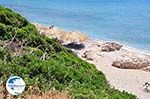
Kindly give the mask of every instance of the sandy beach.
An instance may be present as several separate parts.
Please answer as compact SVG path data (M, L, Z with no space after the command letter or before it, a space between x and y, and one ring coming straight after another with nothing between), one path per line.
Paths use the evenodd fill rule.
M34 25L37 27L41 34L45 35L51 38L56 38L61 41L63 45L68 45L66 44L72 43L69 48L73 51L81 58L93 64L97 67L98 70L102 71L105 75L107 79L107 80L111 86L122 91L124 90L131 93L136 95L139 99L149 99L150 95L150 55L146 53L135 50L127 47L117 42L104 41L96 40L92 40L89 38L83 38L85 37L79 38L83 40L78 40L76 41L79 42L74 44L78 45L76 49L74 45L73 45L75 41L73 40L61 38L63 34L64 35L71 33L61 29L54 27L47 27L37 24ZM77 37L73 37L75 38L77 39Z
M117 68L112 66L113 61L114 61L122 55L124 54L122 53L134 53L134 51L128 51L127 48L123 48L119 51L109 52L103 52L96 50L98 51L94 50L97 48L90 47L90 45L89 46L82 50L76 51L77 55L83 59L93 64L97 67L98 70L102 71L105 75L108 81L111 86L123 91L124 90L131 93L135 94L140 99L149 99L150 95L150 93L146 92L143 90L143 86L145 82L150 82L150 72L144 71L141 69L123 69ZM96 53L90 56L93 57L93 60L88 60L82 57L83 53L89 50L90 48L91 53ZM139 54L141 55L141 53L138 53L136 51L137 56ZM84 44L86 45L90 44L88 42L88 44Z

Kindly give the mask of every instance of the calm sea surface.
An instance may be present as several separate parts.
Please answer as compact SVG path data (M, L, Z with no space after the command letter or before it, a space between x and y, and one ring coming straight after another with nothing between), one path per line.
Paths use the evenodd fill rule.
M134 47L145 50L150 50L150 0L0 0L0 5L3 5L11 8L25 16L26 18L32 22L38 22L45 25L52 25L52 24L61 28L64 28L68 30L78 30L84 32L85 32L92 38L100 39L105 40L114 40L128 45Z

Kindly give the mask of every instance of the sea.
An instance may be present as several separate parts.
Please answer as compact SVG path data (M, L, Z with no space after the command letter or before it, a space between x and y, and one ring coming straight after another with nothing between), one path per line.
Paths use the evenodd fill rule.
M0 0L0 5L2 5L10 8L18 12L24 16L30 21L32 22L36 22L47 26L51 26L52 25L65 29L69 31L80 31L86 33L90 38L111 41L115 41L120 42L124 44L144 51L150 51L150 0Z

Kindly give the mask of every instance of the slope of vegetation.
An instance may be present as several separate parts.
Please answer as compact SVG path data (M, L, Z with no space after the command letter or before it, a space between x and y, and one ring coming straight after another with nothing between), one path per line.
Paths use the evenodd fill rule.
M0 85L4 87L7 79L11 76L16 76L16 75L21 77L25 80L26 86L25 92L19 97L25 97L26 95L39 93L42 94L49 91L56 91L63 92L67 91L72 99L135 99L136 97L126 92L121 92L115 89L110 88L103 73L97 70L96 70L95 66L84 61L79 58L72 52L61 45L58 40L49 38L45 36L39 34L34 25L28 22L25 18L9 9L4 7L0 6ZM1 88L0 92L2 92L4 96L8 92L4 89L2 90Z

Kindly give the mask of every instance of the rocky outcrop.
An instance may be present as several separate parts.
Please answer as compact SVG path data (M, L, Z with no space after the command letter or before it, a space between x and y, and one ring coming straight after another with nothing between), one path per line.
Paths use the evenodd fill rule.
M109 52L119 50L122 48L122 45L119 44L115 42L106 42L101 45L101 50L107 52Z
M85 59L93 61L95 59L96 55L97 54L92 51L85 51L82 56L82 58L86 58Z
M137 56L130 54L132 55L127 55L123 56L118 59L117 58L114 62L113 60L112 66L125 69L140 69L146 67L150 65L150 62L149 57L145 57L138 55L140 56L136 55Z
M71 49L80 50L84 48L85 46L85 45L81 43L71 42L73 43L65 44L64 46Z
M150 72L150 64L148 67L142 68L142 70L149 72Z

